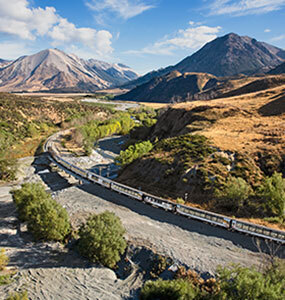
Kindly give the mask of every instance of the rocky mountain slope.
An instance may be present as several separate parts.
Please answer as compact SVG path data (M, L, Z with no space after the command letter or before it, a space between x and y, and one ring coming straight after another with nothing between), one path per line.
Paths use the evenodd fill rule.
M183 60L174 66L172 66L149 73L135 81L128 83L128 86L132 88L139 85L147 82L151 79L158 76L162 76L174 70L176 70L182 73L189 72L200 72L209 73L218 76L230 76L240 74L244 74L248 75L266 72L284 62L285 58L285 50L276 47L263 42L256 41L256 40L247 36L240 36L234 33L230 33L222 37L220 37L208 43L198 51L192 55L187 57Z
M279 65L275 68L270 71L269 70L269 74L284 74L285 72L285 62Z
M11 61L2 59L0 59L0 68L2 68L8 65Z
M232 77L218 77L205 73L181 73L177 71L173 71L166 75L154 78L147 83L141 85L126 93L117 97L120 100L133 100L145 102L154 102L165 103L182 102L194 100L208 100L220 97L226 97L244 94L278 86L284 84L285 84L285 75L275 75L247 76L243 75Z
M111 64L93 59L85 60L81 59L74 55L69 55L57 49L47 49L33 55L21 57L5 66L0 66L0 91L41 91L45 90L64 91L88 91L92 92L101 89L116 85L122 84L130 80L136 79L138 75L128 67L120 64Z

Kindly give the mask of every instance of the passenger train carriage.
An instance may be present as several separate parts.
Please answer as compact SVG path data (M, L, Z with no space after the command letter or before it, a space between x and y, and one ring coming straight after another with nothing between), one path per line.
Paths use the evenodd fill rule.
M228 229L273 241L283 244L285 244L285 231L281 231L258 225L233 219L225 216L200 209L178 204L158 197L114 181L78 167L73 165L66 160L60 157L57 150L55 151L52 146L51 138L49 138L44 147L45 151L49 152L53 160L72 172L90 181L127 196L159 208L190 218L208 223L212 225L219 226Z

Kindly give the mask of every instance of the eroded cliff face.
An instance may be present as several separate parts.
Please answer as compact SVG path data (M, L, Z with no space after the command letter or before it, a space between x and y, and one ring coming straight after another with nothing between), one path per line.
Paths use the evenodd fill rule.
M285 126L284 87L264 92L249 94L244 96L208 101L199 101L171 106L162 114L149 134L148 138L155 144L154 150L140 159L123 169L118 179L120 181L164 197L176 199L188 195L188 199L207 208L211 208L214 190L222 187L230 176L241 177L253 186L259 185L264 175L270 175L275 171L281 172L284 166L285 150L285 139L284 134Z

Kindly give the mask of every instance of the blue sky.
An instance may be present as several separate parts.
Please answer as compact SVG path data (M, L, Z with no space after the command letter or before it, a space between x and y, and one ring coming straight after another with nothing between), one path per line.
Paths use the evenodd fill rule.
M94 58L111 62L119 62L128 65L141 74L151 70L177 63L182 59L198 50L206 43L230 32L234 32L240 35L247 35L285 49L285 0L167 0L0 0L0 58L7 59L14 59L22 55L28 55L47 48L58 48L68 53L73 53L83 58Z

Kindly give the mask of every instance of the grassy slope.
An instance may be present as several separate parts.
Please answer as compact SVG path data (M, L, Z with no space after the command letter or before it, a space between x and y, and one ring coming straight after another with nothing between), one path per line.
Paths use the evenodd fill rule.
M109 113L107 108L103 107L99 107L95 105L83 104L73 101L53 101L36 97L26 97L5 93L0 93L0 139L5 142L10 151L7 151L7 157L12 158L17 158L35 154L42 141L50 134L60 129L62 125L68 126L76 119L83 118L88 115L92 115L92 117L105 118Z
M201 101L177 104L173 106L160 117L149 138L153 140L157 137L160 141L151 153L136 161L125 169L119 177L119 181L132 185L162 196L174 199L185 196L188 192L188 200L201 207L225 213L213 199L212 192L214 188L224 184L225 180L230 176L242 177L253 186L257 186L265 175L271 175L275 170L281 172L284 166L285 146L285 139L284 135L285 125L285 100L284 96L285 86L269 90L228 98L209 101ZM200 144L200 151L209 145L219 150L214 155L202 154L201 159L197 159L189 150L187 143L188 132L206 137L206 141ZM240 211L239 215L245 217L257 217L248 207L244 207L244 211ZM166 143L171 147L162 147Z

